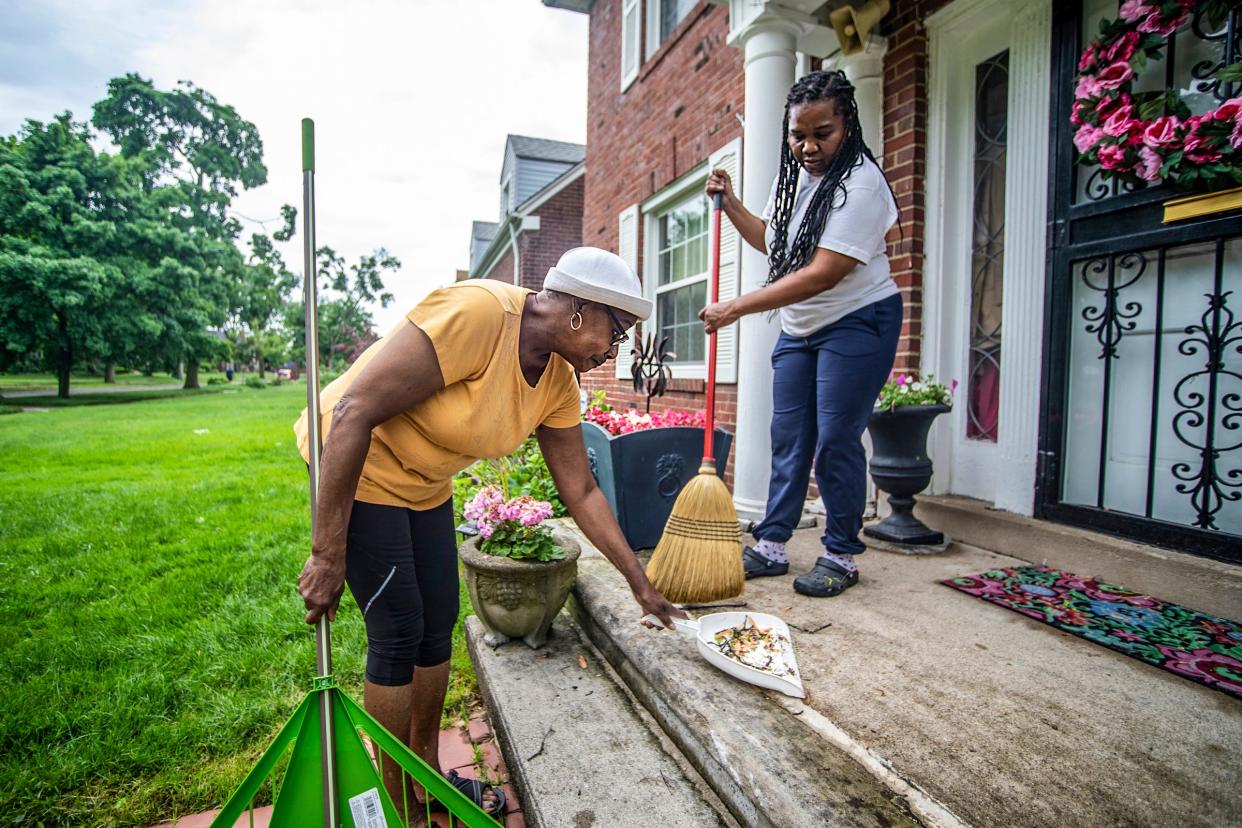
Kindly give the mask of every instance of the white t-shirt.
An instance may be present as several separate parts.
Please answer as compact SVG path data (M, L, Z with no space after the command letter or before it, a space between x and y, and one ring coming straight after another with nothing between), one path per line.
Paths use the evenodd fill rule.
M860 261L836 286L796 303L780 308L781 327L788 335L804 337L861 308L899 293L899 289L891 277L884 236L897 220L897 209L882 173L876 164L864 157L862 164L851 172L836 195L817 246L843 254ZM815 190L822 179L800 168L800 172L793 212L787 231L787 247L792 245ZM770 252L775 234L770 220L774 207L776 184L775 180L762 217L766 225L765 240Z

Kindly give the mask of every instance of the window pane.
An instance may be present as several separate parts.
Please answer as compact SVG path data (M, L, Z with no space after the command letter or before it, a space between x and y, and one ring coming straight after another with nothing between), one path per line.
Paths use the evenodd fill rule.
M660 4L660 40L662 41L668 37L696 4L696 0L658 0Z
M999 394L1001 375L1001 315L1003 288L1004 220L1008 73L1008 51L977 65L976 71L975 151L974 156L974 197L970 350L970 371L968 379L967 438L995 442L998 436Z
M658 285L662 290L657 301L657 315L656 328L662 336L669 336L669 349L676 354L675 361L679 363L703 361L705 337L697 313L705 303L707 285L702 281L678 288L677 283L690 279L700 279L707 270L708 200L700 193L696 193L666 210L658 219Z

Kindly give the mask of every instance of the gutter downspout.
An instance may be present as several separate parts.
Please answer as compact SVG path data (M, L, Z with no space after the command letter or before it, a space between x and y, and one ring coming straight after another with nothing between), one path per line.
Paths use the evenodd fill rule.
M514 227L514 219L517 219L519 228L523 218L517 214L511 214L506 217L506 226L509 232L513 257L513 284L520 287L520 256L518 246L518 233Z

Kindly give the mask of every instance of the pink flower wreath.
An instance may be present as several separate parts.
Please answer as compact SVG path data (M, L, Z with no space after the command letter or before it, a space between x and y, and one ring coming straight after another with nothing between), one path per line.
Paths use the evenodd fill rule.
M1075 99L1070 120L1076 129L1073 139L1080 164L1101 166L1105 178L1113 176L1131 184L1168 180L1185 189L1201 184L1209 188L1242 182L1242 97L1232 97L1212 111L1193 117L1176 90L1131 94L1131 82L1146 66L1148 59L1159 59L1169 37L1194 13L1204 13L1215 30L1240 0L1124 0L1116 21L1101 21L1101 35L1086 48L1079 61ZM1215 78L1222 84L1242 79L1242 60L1219 70Z

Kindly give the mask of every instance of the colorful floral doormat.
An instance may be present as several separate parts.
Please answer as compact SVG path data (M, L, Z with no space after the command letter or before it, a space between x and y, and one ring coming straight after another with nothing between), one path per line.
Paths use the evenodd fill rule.
M940 581L945 585L1015 611L1075 635L1233 695L1242 699L1242 624L1066 572L1042 566L1027 566L993 570L973 575Z

